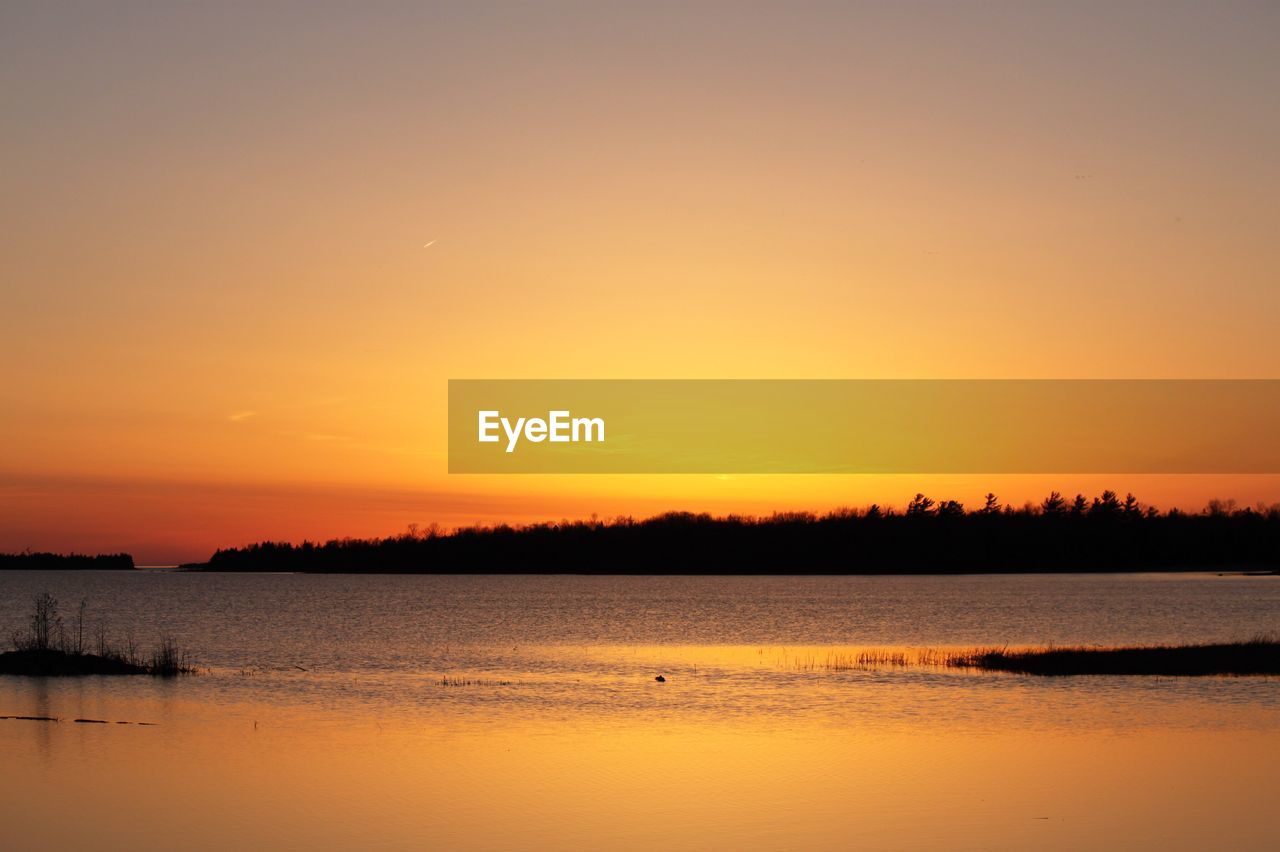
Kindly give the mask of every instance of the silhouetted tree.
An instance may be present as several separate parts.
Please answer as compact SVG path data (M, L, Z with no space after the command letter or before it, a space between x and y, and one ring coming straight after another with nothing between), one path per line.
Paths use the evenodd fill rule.
M1232 515L1236 510L1236 500L1232 499L1225 500L1217 499L1211 499L1206 506L1205 514L1218 517Z
M1111 517L1117 515L1120 510L1120 503L1117 494L1113 491L1105 489L1101 496L1094 499L1091 506L1089 515L1092 517Z
M1042 513L1046 516L1056 517L1065 513L1066 502L1058 491L1052 491L1049 496L1045 498L1041 505Z
M934 512L935 501L921 493L917 493L913 499L909 502L906 513L910 517L920 517L932 515Z

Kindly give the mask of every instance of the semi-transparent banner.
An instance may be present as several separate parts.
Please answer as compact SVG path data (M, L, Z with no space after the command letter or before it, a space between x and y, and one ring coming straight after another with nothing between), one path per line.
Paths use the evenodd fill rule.
M449 385L449 471L455 473L1280 473L1280 380L450 380Z

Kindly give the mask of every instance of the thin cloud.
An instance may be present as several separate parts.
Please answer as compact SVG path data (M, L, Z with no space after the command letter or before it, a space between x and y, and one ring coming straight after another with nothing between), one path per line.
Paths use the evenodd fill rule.
M228 415L227 419L233 422L242 422L252 418L258 415L258 411L240 411Z
M334 441L339 441L344 442L352 440L351 436L327 433L304 433L303 437L310 440L327 442Z

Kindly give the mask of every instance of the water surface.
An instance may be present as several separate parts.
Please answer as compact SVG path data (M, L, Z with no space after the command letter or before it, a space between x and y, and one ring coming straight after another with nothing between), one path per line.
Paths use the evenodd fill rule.
M1101 644L1225 640L1280 630L1280 578L1181 574L922 577L785 577L359 576L15 572L0 575L0 637L22 628L34 593L54 592L69 622L80 599L90 600L89 618L119 640L129 624L143 651L164 633L191 649L205 674L169 681L144 678L0 679L0 715L54 716L61 723L1 720L3 830L14 848L223 848L240 845L280 848L940 848L1271 848L1280 838L1266 814L1280 775L1280 680L1267 678L1034 678L920 667L832 667L860 649L1068 643ZM74 718L154 722L152 726L74 723Z

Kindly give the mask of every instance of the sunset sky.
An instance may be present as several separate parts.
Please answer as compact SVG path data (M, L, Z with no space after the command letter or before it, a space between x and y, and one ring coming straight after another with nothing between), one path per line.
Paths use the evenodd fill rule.
M1280 370L1280 5L1273 3L951 3L212 4L4 2L0 16L0 550L130 550L141 565L196 559L246 541L396 534L409 524L523 521L682 509L759 512L905 501L918 490L972 502L990 488L1016 504L1049 491L1131 490L1150 503L1198 508L1213 497L1280 502L1280 476L451 476L445 471L448 378L1277 378Z

